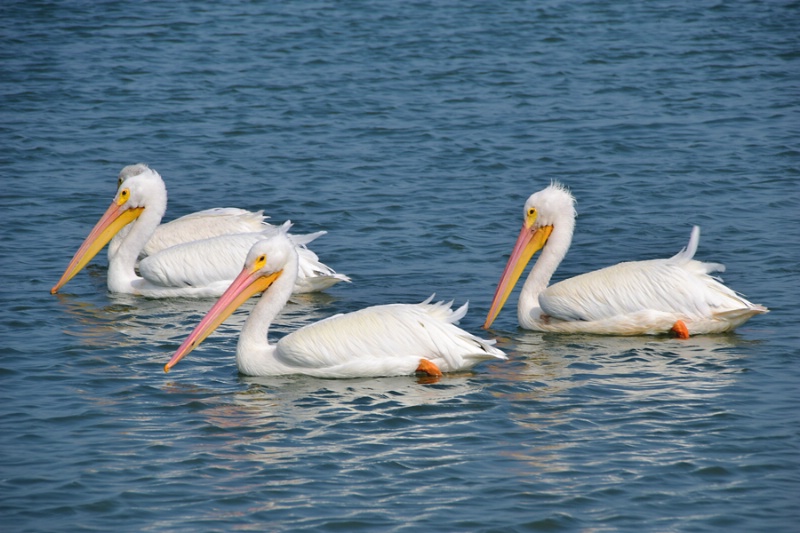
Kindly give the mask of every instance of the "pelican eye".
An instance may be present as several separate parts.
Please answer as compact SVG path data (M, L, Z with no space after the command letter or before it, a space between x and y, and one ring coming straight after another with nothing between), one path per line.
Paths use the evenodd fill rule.
M261 254L256 258L255 263L255 267L258 269L262 268L266 265L267 258L266 254Z
M122 177L119 177L118 180L118 188L122 185L123 181L124 181Z
M536 215L536 208L532 207L528 209L527 215L530 217Z
M117 200L118 205L121 205L128 201L128 200L130 196L130 190L127 188L120 191L118 201Z

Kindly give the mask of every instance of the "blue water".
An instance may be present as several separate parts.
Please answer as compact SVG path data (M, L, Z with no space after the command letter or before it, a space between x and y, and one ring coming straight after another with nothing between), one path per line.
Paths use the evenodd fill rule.
M96 531L796 531L800 518L800 266L800 50L798 1L510 2L100 2L7 0L0 5L0 335L0 521L4 532ZM146 161L164 176L170 195L167 219L215 205L262 209L276 222L292 219L298 232L328 230L312 247L325 262L354 281L291 303L274 328L275 337L331 314L387 302L418 302L431 294L471 304L462 328L494 337L511 358L432 383L414 377L327 381L305 377L253 378L237 375L232 352L246 311L236 315L168 375L161 368L213 302L139 299L106 293L104 253L54 297L47 292L110 201L122 166ZM479 329L520 224L523 200L554 178L566 183L577 197L579 215L574 243L556 280L624 260L671 256L686 244L692 223L703 227L698 259L726 263L725 283L772 310L729 335L673 339L543 335L519 330L511 301L489 333Z

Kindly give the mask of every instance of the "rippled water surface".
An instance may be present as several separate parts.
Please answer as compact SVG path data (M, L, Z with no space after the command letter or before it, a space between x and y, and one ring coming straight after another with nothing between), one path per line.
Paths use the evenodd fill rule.
M795 531L800 520L800 312L800 183L799 3L795 2L378 2L49 2L9 0L0 5L0 266L3 271L0 356L0 518L4 531ZM210 306L210 301L138 299L106 292L104 253L54 297L47 292L114 194L118 170L143 160L162 173L170 194L167 219L215 205L262 209L276 222L292 219L298 232L329 231L312 246L326 263L354 279L322 294L294 299L274 326L273 337L332 314L381 303L419 301L430 295L471 304L463 328L496 338L511 359L432 382L413 377L324 381L305 377L251 378L238 375L232 354L246 312L236 315L167 376L161 367ZM577 198L579 215L573 247L554 278L561 279L618 261L670 256L686 244L692 223L703 228L698 259L726 263L725 283L772 310L729 335L674 339L543 335L519 330L510 304L489 332L479 329L520 224L523 199L555 178L569 186Z

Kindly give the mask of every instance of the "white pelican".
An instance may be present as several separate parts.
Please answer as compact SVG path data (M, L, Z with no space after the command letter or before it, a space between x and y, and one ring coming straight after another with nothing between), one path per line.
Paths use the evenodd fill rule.
M336 315L301 328L283 337L274 345L269 344L267 337L270 324L289 299L297 275L298 259L296 249L284 234L276 234L255 244L249 252L242 271L164 367L168 372L178 361L195 348L249 297L261 291L263 295L251 312L241 331L236 352L238 369L243 374L254 376L301 374L329 378L369 377L405 375L421 372L438 377L441 373L468 369L484 359L507 359L504 353L493 346L494 341L481 339L453 325L467 313L467 303L453 312L449 303L431 303L432 297L419 304L394 304L369 307L352 313Z
M548 287L551 277L569 249L575 224L574 199L568 190L554 181L550 186L530 196L525 204L522 229L497 287L484 327L491 326L533 254L541 249L541 254L532 268L519 297L518 320L522 328L544 332L631 335L672 333L684 339L690 335L731 331L754 315L768 312L767 308L750 302L708 274L717 271L724 271L724 265L693 260L699 241L699 227L694 227L687 247L669 259L625 262L565 280Z
M119 188L109 208L97 223L76 253L57 284L50 291L55 293L85 266L120 230L129 225L123 237L109 247L108 287L111 292L126 293L151 297L168 297L179 296L204 297L221 295L238 273L250 247L267 234L279 231L276 227L259 223L261 232L230 233L236 225L252 227L252 216L231 217L231 211L223 211L225 216L214 215L207 211L185 217L183 223L175 221L180 230L167 234L173 241L177 239L184 242L157 251L138 261L146 245L156 231L166 209L167 195L163 180L156 171L143 164L127 166L121 171ZM304 246L324 232L292 237L300 255L300 273L294 292L311 292L325 289L340 281L350 281L347 277L334 271L319 261L318 256ZM198 231L200 240L191 240L191 231ZM214 230L213 219L224 221ZM195 223L202 218L204 230ZM163 246L163 239L156 244Z

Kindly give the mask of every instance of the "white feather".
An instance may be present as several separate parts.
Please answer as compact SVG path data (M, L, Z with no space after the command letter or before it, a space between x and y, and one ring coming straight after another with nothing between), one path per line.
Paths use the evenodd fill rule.
M192 213L163 224L159 225L143 249L143 254L148 256L177 245L224 235L247 233L256 233L271 226L264 221L267 217L263 215L263 211L253 212L237 208L213 208Z

